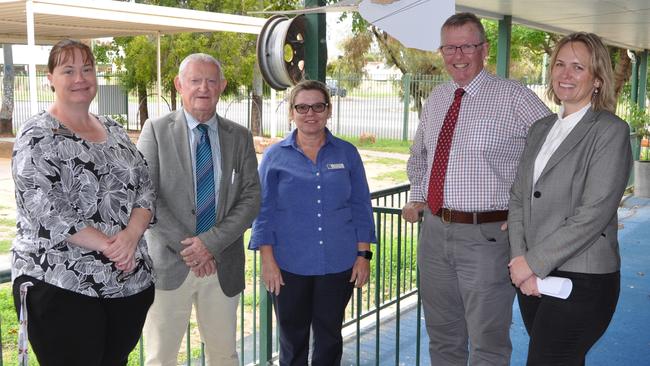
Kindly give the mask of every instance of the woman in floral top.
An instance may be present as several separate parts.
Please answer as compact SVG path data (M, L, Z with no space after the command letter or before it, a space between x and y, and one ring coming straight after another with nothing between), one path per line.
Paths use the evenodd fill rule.
M41 365L126 365L128 355L137 344L147 311L153 300L154 294L151 261L142 235L153 217L155 194L144 159L121 127L114 120L89 114L89 107L97 92L94 58L88 46L77 41L63 40L53 47L48 60L48 79L57 98L49 109L34 116L24 123L15 143L12 165L17 205L17 235L13 245L12 276L14 280L13 294L17 311L26 310L29 341Z

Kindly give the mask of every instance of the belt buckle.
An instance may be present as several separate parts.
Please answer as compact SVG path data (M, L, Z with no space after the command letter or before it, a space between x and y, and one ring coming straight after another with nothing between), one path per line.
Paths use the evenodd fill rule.
M442 208L441 213L441 221L446 224L450 224L452 219L452 211L453 210L449 209Z

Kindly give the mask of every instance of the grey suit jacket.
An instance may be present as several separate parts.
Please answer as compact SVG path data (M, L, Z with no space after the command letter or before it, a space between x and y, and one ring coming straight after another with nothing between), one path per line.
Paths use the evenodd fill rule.
M533 181L534 163L549 131L558 118L553 114L538 121L531 127L511 192L508 224L512 258L523 254L535 275L543 278L556 269L564 271L587 273L611 273L620 269L620 260L617 236L618 226L617 209L626 186L632 163L628 124L607 110L597 112L590 108L584 116L552 155L534 186Z
M183 248L181 240L194 236L196 224L194 181L188 136L188 128L183 111L179 110L155 120L148 120L143 127L137 146L146 158L157 195L156 206L157 223L145 233L156 276L156 287L165 290L176 289L182 284L189 272L189 267L183 262L180 252ZM215 227L198 235L216 260L218 280L226 296L233 296L244 290L244 271L245 259L243 241L243 233L251 224L258 212L260 204L260 186L257 168L257 162L251 133L245 128L229 120L218 117L218 129L223 177L220 184L219 198Z

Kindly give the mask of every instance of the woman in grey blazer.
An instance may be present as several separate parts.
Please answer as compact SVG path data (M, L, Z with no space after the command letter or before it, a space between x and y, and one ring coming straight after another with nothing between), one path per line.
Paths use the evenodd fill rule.
M574 33L563 38L553 51L547 96L561 106L559 113L539 120L531 127L511 192L508 223L511 248L510 274L513 284L518 288L517 295L523 319L530 338L527 365L584 365L586 353L605 331L612 317L618 300L620 283L620 260L617 237L617 209L628 179L631 163L628 124L613 114L616 102L613 86L613 74L609 54L599 37L589 33ZM548 276L570 278L574 287L566 300L539 294L538 281Z

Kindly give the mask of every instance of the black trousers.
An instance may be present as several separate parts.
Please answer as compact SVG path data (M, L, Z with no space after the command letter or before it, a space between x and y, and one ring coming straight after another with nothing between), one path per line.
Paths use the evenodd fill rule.
M137 344L141 334L147 312L154 299L154 285L139 294L123 298L95 298L68 291L28 276L21 276L15 279L13 286L14 303L18 314L20 307L20 284L30 280L34 285L29 287L27 296L28 332L30 344L41 366L118 366L127 364L129 354Z
M342 354L342 339L341 332L345 308L351 296L354 284L349 282L351 275L351 269L340 273L314 276L304 276L282 271L282 276L285 283L279 295L274 297L275 310L279 328L280 344L280 366L303 366L308 364L310 333L310 327L313 332L313 349L311 362L312 366L329 366L340 365Z
M574 284L571 295L565 300L547 296L540 298L524 295L517 290L518 300L523 320L530 338L527 366L577 366L584 365L586 354L593 345L605 332L613 316L618 300L620 288L620 272L605 274L587 274L568 272L554 271L549 275L570 278Z

